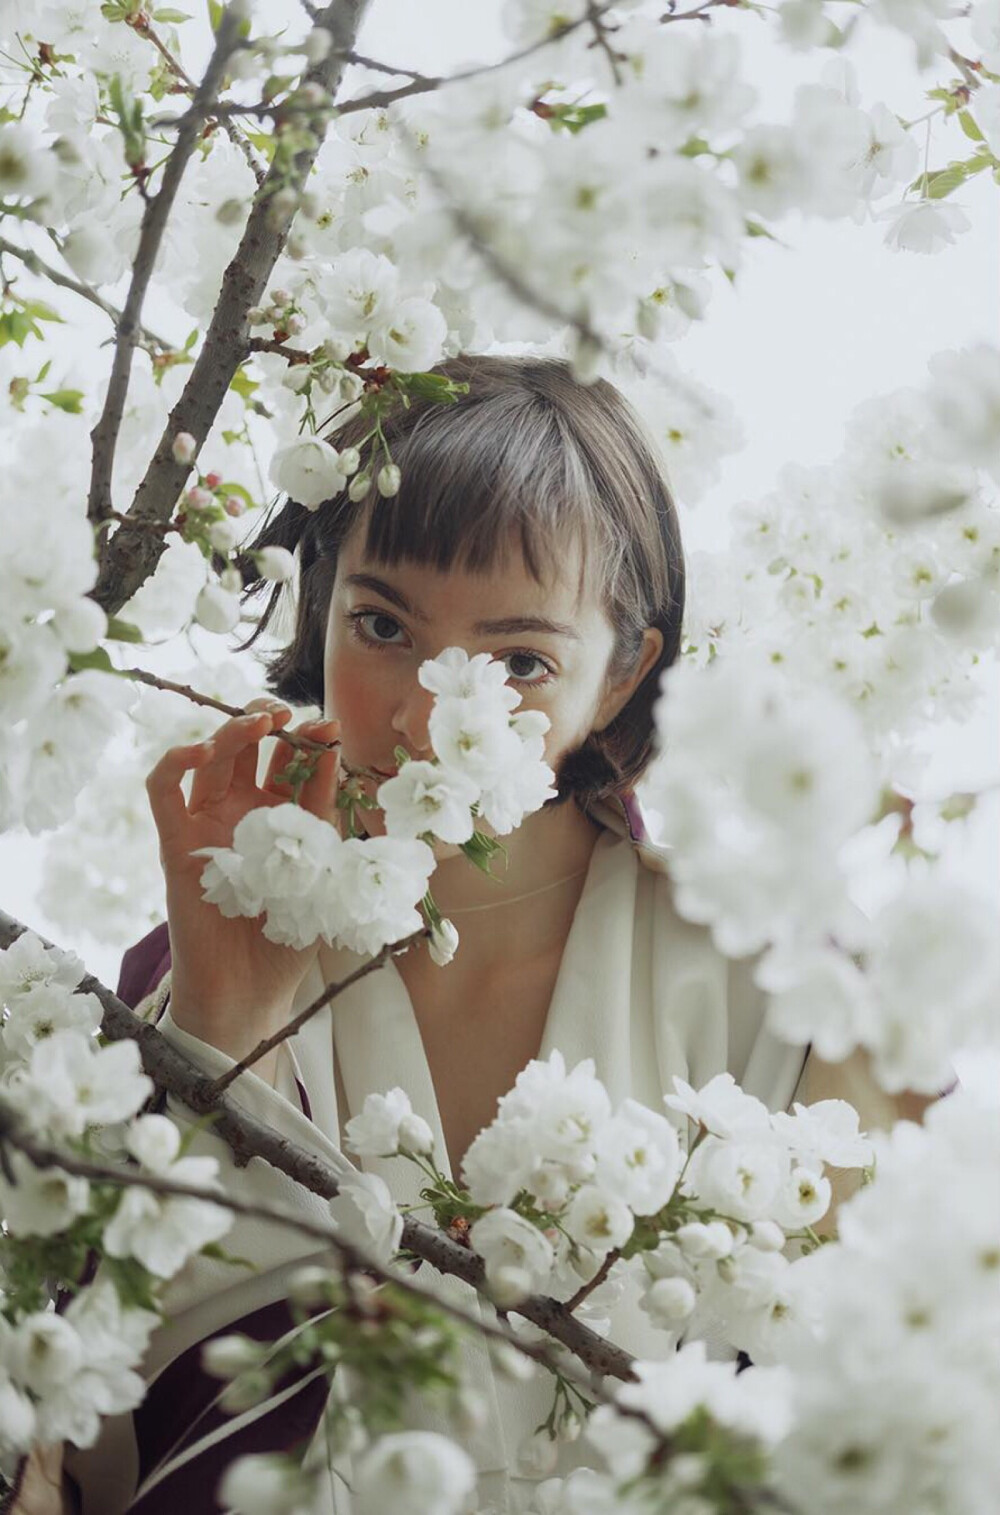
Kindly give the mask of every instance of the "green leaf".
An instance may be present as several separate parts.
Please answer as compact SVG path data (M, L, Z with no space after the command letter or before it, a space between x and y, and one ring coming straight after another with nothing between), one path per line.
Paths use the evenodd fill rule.
M944 169L928 176L925 193L928 198L933 199L944 198L963 185L968 177L968 169L964 163L955 163Z
M169 7L158 8L153 11L153 19L158 22L179 24L191 19L191 14Z
M70 669L75 672L91 669L113 673L119 672L112 663L106 648L99 646L90 652L81 654L71 652L67 655Z
M144 635L139 627L116 616L111 616L108 621L106 636L110 639L130 643L140 643L144 641Z
M198 338L199 332L199 328L196 327L190 332L183 345L182 351L189 352L195 344Z
M245 400L249 400L256 389L260 387L259 382L249 377L244 368L240 366L233 375L229 388Z
M255 502L251 494L243 485L233 482L223 482L219 487L219 491L227 494L234 494L241 498L249 508L255 508Z
M0 347L12 341L19 347L23 347L25 340L31 335L41 338L43 334L34 321L21 310L11 310L0 315Z
M48 359L42 366L38 374L33 382L36 384L43 382L51 366L51 359Z
M57 311L45 302L37 299L31 299L22 301L22 307L25 313L37 320L61 323L65 320Z
M201 1249L200 1255L215 1260L223 1262L229 1265L248 1269L252 1271L257 1271L257 1265L250 1260L236 1256L227 1252L217 1243L210 1243ZM206 1195L206 1200L211 1196Z
M679 155L691 158L703 155L712 151L709 144L704 138L696 136L689 139L677 150Z
M78 414L82 412L83 391L71 389L61 389L56 391L42 394L41 398L63 411L70 414Z
M984 135L968 110L960 110L958 114L958 121L965 135L973 141L984 141Z

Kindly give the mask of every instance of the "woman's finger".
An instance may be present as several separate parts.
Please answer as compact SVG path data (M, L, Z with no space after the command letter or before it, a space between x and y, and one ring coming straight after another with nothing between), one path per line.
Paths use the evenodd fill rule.
M314 814L328 820L334 819L340 775L340 746L319 754L312 774L303 787L300 798L301 806ZM335 720L317 723L311 734L318 740L331 742L340 740L340 722Z
M227 795L231 787L235 760L242 751L250 745L255 752L261 739L271 727L271 716L264 712L236 718L224 724L213 736L214 757L198 769L192 784L189 808L192 813L218 803Z
M234 759L231 786L256 790L260 763L260 745L248 744ZM271 732L282 729L292 717L291 707L279 702L265 699L256 699L247 706L247 713L266 713L272 716ZM290 752L285 743L277 743L279 748L283 746Z
M181 780L186 772L199 769L211 761L214 755L214 747L211 741L167 750L148 774L145 782L151 810L161 839L181 830L188 818L187 802L181 787Z

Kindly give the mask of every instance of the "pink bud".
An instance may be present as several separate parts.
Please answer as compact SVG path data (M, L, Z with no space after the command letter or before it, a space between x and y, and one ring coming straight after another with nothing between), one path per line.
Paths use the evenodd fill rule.
M180 432L174 437L172 445L172 454L175 461L182 464L188 464L192 462L197 451L197 444L193 436L186 432Z
M219 473L212 471L205 476L205 486L209 489L215 490L223 480Z
M196 486L186 492L184 500L189 509L196 511L207 508L214 503L213 495L206 489Z
M245 513L246 507L245 503L238 495L229 495L224 502L224 508L227 514L232 517L238 517Z

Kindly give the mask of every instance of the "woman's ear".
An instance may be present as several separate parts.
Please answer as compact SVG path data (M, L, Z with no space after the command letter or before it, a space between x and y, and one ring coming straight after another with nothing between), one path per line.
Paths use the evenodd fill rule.
M657 628L648 626L643 633L643 643L637 666L629 676L606 690L598 709L592 731L602 732L616 717L628 702L632 695L661 656L664 644L663 633Z

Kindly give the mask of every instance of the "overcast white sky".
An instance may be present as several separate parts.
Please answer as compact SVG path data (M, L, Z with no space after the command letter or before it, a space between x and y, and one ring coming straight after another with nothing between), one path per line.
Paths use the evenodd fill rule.
M933 257L895 254L882 247L882 226L818 221L786 224L780 231L791 251L760 240L749 246L736 290L717 291L707 318L673 348L686 371L732 399L747 431L747 447L726 465L720 482L702 504L682 517L688 548L711 547L725 540L728 508L768 491L785 461L815 464L831 460L840 449L844 421L858 401L923 379L927 358L937 350L999 337L997 269L1000 264L1000 189L983 173L958 197L975 227L953 247ZM370 56L435 73L501 53L500 0L375 0L358 46ZM933 764L925 782L936 792L975 787L1000 776L997 736L1000 720L996 666L982 673L986 696L980 715L962 727L937 728L928 735ZM922 92L942 80L932 69L919 78L909 64L911 44L887 31L870 27L848 54L857 66L863 105L882 101L901 114L915 118L927 107ZM797 83L818 79L823 57L795 55L769 42L770 26L748 12L722 12L722 24L745 39L747 77L757 88L768 117L780 119ZM948 868L999 895L1000 796L995 796L968 827L951 829ZM11 837L0 845L3 908L46 931L46 922L33 901L41 843ZM120 953L61 935L63 944L85 953L94 972L114 983ZM295 5L271 1L267 18L302 15ZM933 166L948 150L931 154Z

